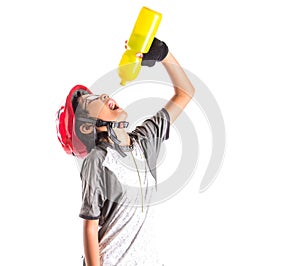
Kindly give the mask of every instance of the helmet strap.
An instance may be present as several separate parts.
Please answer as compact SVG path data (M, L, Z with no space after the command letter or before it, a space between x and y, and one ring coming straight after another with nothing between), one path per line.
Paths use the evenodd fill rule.
M118 139L116 134L113 128L127 128L129 124L129 122L125 121L105 121L100 119L86 118L77 118L77 120L83 122L92 123L95 127L99 127L106 126L107 128L108 137L114 142L116 149L120 152L122 156L126 156L126 155L121 149L119 146L120 142L121 143ZM96 128L94 128L94 136L96 140Z

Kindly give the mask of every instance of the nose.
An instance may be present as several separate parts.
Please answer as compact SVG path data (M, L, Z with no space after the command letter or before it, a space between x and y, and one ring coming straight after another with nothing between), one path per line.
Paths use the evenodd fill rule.
M102 94L101 97L100 97L103 102L105 102L108 98L109 100L109 96L106 94Z

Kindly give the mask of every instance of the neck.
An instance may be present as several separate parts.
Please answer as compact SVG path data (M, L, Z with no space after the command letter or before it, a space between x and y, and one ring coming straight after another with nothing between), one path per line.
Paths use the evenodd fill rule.
M118 139L121 143L120 142L120 146L127 146L131 144L130 138L128 134L124 128L115 128L112 130L114 130Z

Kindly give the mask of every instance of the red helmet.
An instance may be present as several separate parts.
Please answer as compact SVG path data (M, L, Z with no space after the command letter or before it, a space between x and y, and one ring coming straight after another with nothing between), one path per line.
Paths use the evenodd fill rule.
M84 158L87 154L87 150L85 145L80 141L75 132L74 127L74 113L72 103L72 99L74 95L78 90L85 91L89 94L93 94L89 89L82 85L75 85L71 90L68 95L64 106L61 106L57 113L56 124L57 135L60 142L63 148L67 154L72 154L79 157Z

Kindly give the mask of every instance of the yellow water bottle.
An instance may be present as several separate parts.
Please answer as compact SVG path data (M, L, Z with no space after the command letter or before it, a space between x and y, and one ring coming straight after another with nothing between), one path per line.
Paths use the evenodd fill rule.
M118 72L121 79L121 85L125 85L127 81L131 81L135 79L138 75L141 68L142 59L136 56L137 53L147 53L149 50L153 41L157 31L162 18L162 14L152 10L146 7L142 7L131 34L129 39L127 43L127 49L124 53L119 64Z

